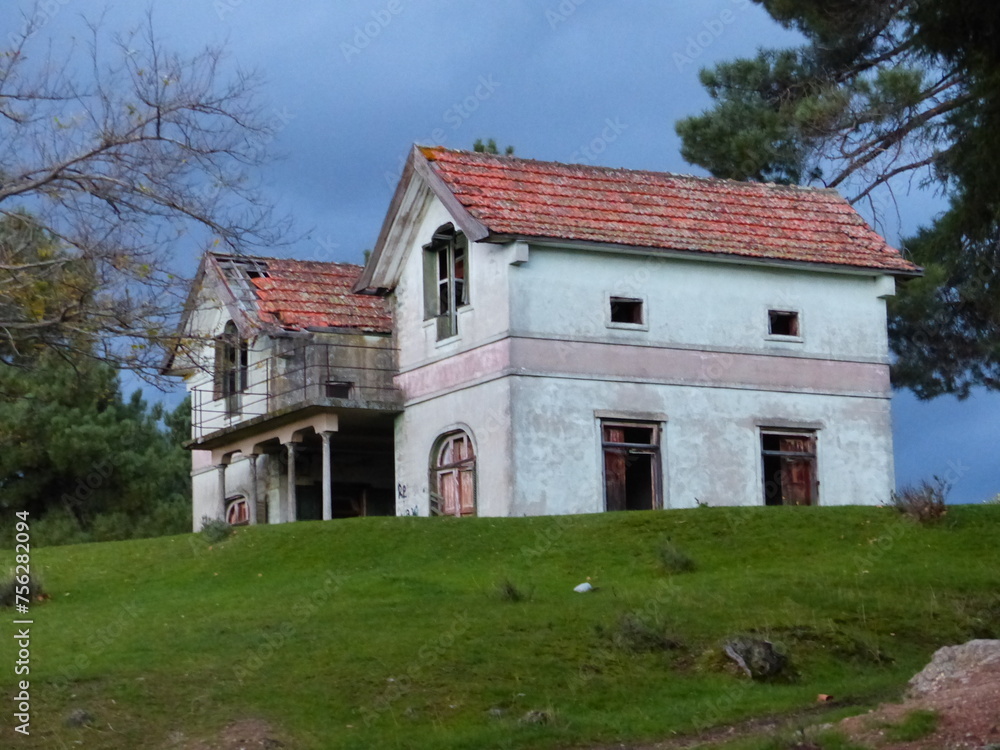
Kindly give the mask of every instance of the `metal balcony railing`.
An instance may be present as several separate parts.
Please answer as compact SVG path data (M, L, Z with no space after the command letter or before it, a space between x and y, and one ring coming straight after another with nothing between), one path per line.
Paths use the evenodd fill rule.
M379 347L346 344L312 344L295 349L286 354L274 353L247 364L245 387L233 393L222 393L218 383L209 382L192 389L192 432L195 439L242 422L293 407L328 402L332 399L371 405L401 404L401 395L392 382L395 371L395 349L390 346Z

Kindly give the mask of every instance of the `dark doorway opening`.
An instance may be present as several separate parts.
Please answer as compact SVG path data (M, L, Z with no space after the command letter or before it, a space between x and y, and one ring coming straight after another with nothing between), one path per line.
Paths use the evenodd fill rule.
M315 485L296 485L296 519L299 521L322 520L323 516L322 511L322 488Z

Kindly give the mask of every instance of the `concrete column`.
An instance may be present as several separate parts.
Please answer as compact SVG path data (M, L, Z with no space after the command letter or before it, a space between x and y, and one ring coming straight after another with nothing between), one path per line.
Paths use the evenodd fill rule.
M331 433L327 431L320 432L322 443L322 476L323 520L332 520L332 462L330 450L330 441Z
M225 473L227 468L226 464L216 464L217 476L217 483L216 516L219 520L226 520L225 512L226 510L226 486Z
M250 463L251 474L250 491L251 496L249 499L249 521L250 525L258 525L258 503L257 462L258 454L252 453L247 456Z
M295 451L296 445L293 441L286 444L287 454L287 494L286 521L291 522L295 522L297 517L296 496L296 492Z

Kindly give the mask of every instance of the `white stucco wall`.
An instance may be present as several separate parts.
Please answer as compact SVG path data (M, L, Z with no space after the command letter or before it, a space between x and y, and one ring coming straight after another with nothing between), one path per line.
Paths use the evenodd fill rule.
M507 284L507 275L512 251L510 247L484 243L471 243L469 253L468 283L470 304L458 312L459 336L441 342L437 340L435 322L424 320L423 287L423 246L429 242L435 230L443 225L454 221L439 201L433 197L425 208L418 226L404 252L400 279L393 298L399 368L403 371L462 352L506 335L508 328L510 296Z
M571 251L531 246L529 263L509 269L511 328L513 335L628 342L648 346L672 346L782 353L831 359L885 362L888 355L885 301L878 296L886 291L885 281L874 275L852 275L781 268L769 268L714 262L701 262L656 256L621 255L590 251ZM644 299L648 329L640 331L607 327L610 295ZM768 309L799 311L802 342L768 340Z
M186 335L190 337L190 350L175 364L183 369L184 383L192 402L192 438L199 438L216 430L231 426L244 419L265 414L267 410L267 396L268 360L273 342L267 335L255 336L248 341L248 385L240 395L240 413L227 413L224 401L214 399L215 339L223 333L226 323L232 318L229 309L211 292L212 286L206 283L189 316Z
M456 390L446 395L408 405L396 423L396 447L397 515L415 514L427 516L429 509L429 472L431 455L440 436L456 430L463 430L471 436L477 457L482 456L482 460L477 460L477 513L488 516L507 516L512 503L513 462L511 457L510 398L509 379L502 378L480 385Z
M263 454L257 457L257 497L259 502L266 502L267 517L258 517L258 523L276 524L286 522L287 506L280 501L286 496L287 478L278 456ZM216 467L202 463L192 470L192 502L194 531L201 530L203 517L218 518L218 471ZM231 498L236 495L241 495L251 502L254 496L252 486L252 473L249 457L236 454L225 470L226 488L226 497ZM304 471L296 484L317 481Z
M885 399L802 394L543 377L511 377L514 484L510 515L528 515L599 512L604 510L603 463L599 411L628 419L647 419L664 424L661 451L664 508L693 508L698 502L714 505L762 505L763 497L760 427L814 427L817 433L817 464L820 505L875 504L888 502L893 483L889 405Z

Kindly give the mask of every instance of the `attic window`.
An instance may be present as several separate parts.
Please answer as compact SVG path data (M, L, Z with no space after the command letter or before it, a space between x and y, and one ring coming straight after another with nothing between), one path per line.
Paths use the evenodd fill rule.
M799 316L797 312L791 311L769 310L769 334L775 336L781 336L796 337L800 336Z
M634 298L616 297L612 296L610 299L610 319L612 323L636 325L641 325L644 323L643 314L643 300Z

